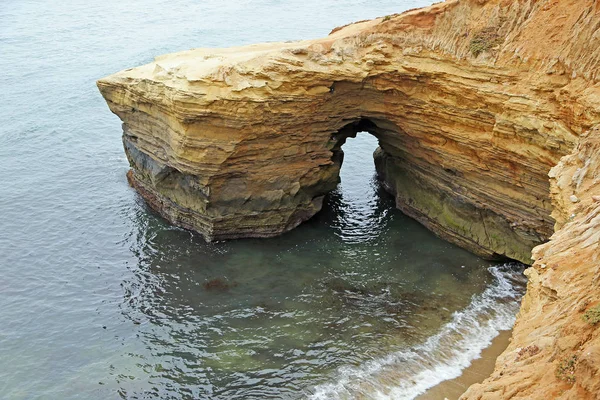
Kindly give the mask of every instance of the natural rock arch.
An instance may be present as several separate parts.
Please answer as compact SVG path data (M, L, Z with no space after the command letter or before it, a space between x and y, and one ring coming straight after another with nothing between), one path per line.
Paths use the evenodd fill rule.
M471 173L481 167L481 154L490 153L488 138L478 142L477 137L492 129L491 123L480 122L473 134L473 126L459 122L474 112L467 107L451 106L452 113L461 115L459 120L443 120L436 116L440 109L425 108L417 92L411 96L397 90L381 90L378 86L380 76L359 82L337 81L327 86L328 90L313 96L308 107L306 99L276 103L271 100L253 106L253 115L259 122L238 121L239 113L219 120L198 116L174 122L158 108L150 112L141 107L123 110L125 148L132 167L129 179L151 206L173 223L199 232L208 240L274 236L289 230L311 217L321 209L323 197L337 185L341 163L341 146L347 138L361 131L368 131L378 138L381 146L375 155L376 167L385 187L396 196L397 206L440 236L484 257L492 258L503 256L528 261L530 249L550 235L552 223L544 203L531 204L528 198L511 198L497 201L504 193L485 193L490 177ZM489 164L500 177L508 167L526 175L542 194L548 191L546 168L533 169L509 158L491 160ZM469 133L459 137L454 131L449 135L423 121L429 118L439 121L441 126L452 124ZM512 176L497 184L513 187ZM529 220L520 230L517 221ZM486 112L481 118L493 119ZM230 100L221 107L231 107ZM294 110L304 104L305 110ZM432 90L426 96L435 96Z
M499 122L491 110L479 110L470 102L448 102L448 97L474 97L476 102L482 101L479 89L480 80L470 81L460 70L452 79L465 79L460 86L453 86L447 82L431 82L435 73L405 71L386 73L367 78L330 82L322 88L303 88L308 94L291 96L282 91L263 99L213 99L210 109L196 109L197 104L177 103L180 90L158 85L162 93L158 104L147 103L145 96L128 85L111 93L136 99L124 107L107 97L112 108L124 121L124 144L132 169L129 179L151 206L173 223L199 232L208 240L275 236L293 228L320 210L323 196L336 186L340 165L335 155L343 138L359 129L373 132L382 144L376 160L377 169L387 188L396 195L398 207L444 238L485 257L505 256L527 262L532 247L548 238L552 228L549 204L543 201L549 190L546 174L551 165L531 163L516 152L505 152L493 140L505 134L497 128L516 130L514 121ZM519 145L531 153L539 153L539 145L526 139ZM506 94L489 94L488 102L495 95L506 99ZM229 109L248 109L232 113Z
M289 230L319 211L323 195L334 187L339 167L332 158L339 130L369 121L383 146L377 157L377 168L388 189L396 195L397 206L444 238L486 257L503 256L530 263L531 247L547 240L553 231L547 172L575 146L579 135L599 119L596 112L579 113L580 104L596 102L594 95L581 96L580 84L567 78L557 62L547 72L534 68L515 68L506 53L491 47L472 57L466 32L477 31L479 20L496 24L497 42L506 37L505 49L511 48L518 26L510 22L531 16L531 4L517 1L502 9L468 2L451 1L391 18L364 22L339 29L326 38L312 41L262 44L237 49L195 50L159 57L153 63L118 73L97 82L112 111L123 120L125 148L132 167L129 179L150 205L173 223L200 232L207 240L273 236ZM597 59L576 49L587 48L589 40L564 33L572 39L568 49L575 65L590 65ZM544 49L552 54L561 46Z
M600 1L449 0L430 7L335 29L328 37L310 41L262 44L235 49L194 50L160 57L150 64L120 72L97 82L111 110L123 120L124 145L132 167L128 177L147 202L171 222L200 232L208 239L251 236L270 236L291 228L320 209L319 195L335 185L335 134L344 127L366 119L375 124L383 150L377 154L377 168L400 208L444 237L485 256L504 255L530 264L528 289L508 348L499 358L496 371L482 384L472 386L463 398L596 398L600 390L599 372L600 336L581 317L598 305L598 263L600 255ZM568 383L557 374L563 361L571 359L578 357ZM534 245L547 240L553 232L553 213L557 230L549 242L530 251Z

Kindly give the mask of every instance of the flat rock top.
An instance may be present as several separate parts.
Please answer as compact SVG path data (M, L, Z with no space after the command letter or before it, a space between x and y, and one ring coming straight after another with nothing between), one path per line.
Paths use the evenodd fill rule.
M277 72L275 66L286 65L280 72L289 72L290 69L299 68L315 70L320 67L331 72L331 63L323 60L323 56L329 52L333 43L365 31L380 23L382 18L348 25L321 39L286 42L270 42L230 48L199 48L158 56L152 63L118 72L99 81L107 84L126 81L145 80L160 82L166 85L192 91L203 91L202 86L211 86L221 83L233 90L242 90L250 86L259 87L265 84L256 84L247 79L242 82L235 79L235 75L249 77L263 72L267 75L257 80L263 80Z
M256 98L273 96L275 92L286 95L307 95L307 88L324 85L318 78L328 79L358 81L368 76L400 68L409 55L419 58L419 70L427 70L427 63L437 59L450 59L470 73L477 73L474 66L480 70L492 67L496 72L563 76L568 79L581 78L600 86L600 31L596 27L600 6L592 0L577 1L571 0L562 1L548 0L542 2L487 0L450 0L431 6L373 20L358 22L334 29L330 35L320 39L285 42L264 43L232 48L200 48L159 56L151 63L119 72L100 80L98 86L127 85L149 82L197 97L206 96L205 100L220 98ZM471 46L481 32L489 29L494 30L494 43L481 55L474 56ZM284 80L290 84L278 90ZM319 93L328 88L324 87L310 93Z

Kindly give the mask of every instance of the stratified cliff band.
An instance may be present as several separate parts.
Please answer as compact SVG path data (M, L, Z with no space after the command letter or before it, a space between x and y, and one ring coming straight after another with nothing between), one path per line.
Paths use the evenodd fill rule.
M536 263L529 271L530 283L511 346L499 360L496 373L481 386L473 387L468 395L494 398L531 397L544 381L546 393L567 398L589 398L600 391L598 332L580 317L599 301L598 221L598 150L597 144L600 119L600 4L599 0L488 0L450 0L430 7L337 28L326 39L264 44L228 49L199 49L158 57L153 63L114 74L97 83L111 110L122 119L125 149L132 168L128 176L131 183L154 209L174 224L198 231L208 240L279 235L319 212L323 197L336 186L343 157L341 147L347 138L363 130L377 136L380 146L374 154L378 173L386 188L396 196L397 206L440 236L487 258L507 257L531 264L531 248L552 239L534 252ZM572 371L582 379L565 379L557 372L563 355L591 349L591 356L577 355ZM531 381L519 382L518 372L531 352ZM571 321L577 340L559 341L565 321ZM527 318L536 318L540 326L529 327ZM522 355L519 346L532 346ZM526 332L537 332L535 342ZM547 174L552 170L552 188Z

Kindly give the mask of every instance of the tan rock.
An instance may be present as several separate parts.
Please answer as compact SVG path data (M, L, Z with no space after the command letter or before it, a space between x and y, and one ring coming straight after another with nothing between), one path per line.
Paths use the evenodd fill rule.
M589 194L600 190L600 181L593 178L600 176L600 125L585 135L571 154L562 158L552 182L553 200L563 215L556 214L560 221L567 221L572 212L571 208L561 208L565 205L581 207L575 218L561 226L548 243L535 248L533 254L535 261L534 266L526 271L529 277L528 288L513 333L513 339L507 350L497 359L495 373L481 384L474 385L463 395L462 399L560 399L600 399L600 328L584 321L582 317L587 310L600 304L600 204L594 202ZM564 203L563 192L557 186L562 180L574 182L577 196L582 200L580 204ZM534 362L525 363L516 361L516 355L521 347L536 343L540 350ZM566 373L564 366L574 359L573 376ZM583 166L587 166L586 178L579 180L579 174Z
M377 167L389 190L396 194L398 207L446 239L486 257L505 256L529 263L530 248L551 236L553 223L548 196L547 171L575 146L578 137L599 115L585 106L600 103L596 89L581 94L587 84L568 76L550 77L546 74L548 59L553 68L586 65L586 71L597 77L589 40L561 39L587 33L595 20L588 18L580 25L567 7L539 3L490 1L481 6L469 2L449 1L421 10L411 11L393 18L368 21L337 29L327 38L310 41L263 44L231 49L192 50L159 57L151 64L123 71L97 82L112 111L124 121L124 145L134 171L131 182L154 208L173 223L201 232L207 240L273 236L296 226L320 210L323 196L335 187L342 159L341 144L358 130L368 130L379 138L381 147L377 155ZM531 23L547 23L548 13L562 18L551 47L531 46ZM528 61L515 64L513 53Z
M529 285L509 348L498 360L496 372L484 383L471 388L463 398L594 398L599 391L597 373L598 333L580 318L588 307L599 302L600 228L599 187L600 65L600 2L592 0L451 0L422 9L339 28L323 39L285 43L273 43L226 49L199 49L158 57L153 63L114 74L97 82L111 110L123 120L125 149L133 170L128 179L147 201L172 223L201 232L207 240L243 237L269 237L291 229L320 210L323 196L336 186L343 155L341 147L347 138L365 129L377 137L381 145L375 155L378 172L387 189L395 194L398 207L444 238L486 257L507 256L530 264L531 248L552 237L551 241L534 250L535 265L528 270ZM573 383L556 371L575 355ZM515 357L518 348L540 349L530 357Z

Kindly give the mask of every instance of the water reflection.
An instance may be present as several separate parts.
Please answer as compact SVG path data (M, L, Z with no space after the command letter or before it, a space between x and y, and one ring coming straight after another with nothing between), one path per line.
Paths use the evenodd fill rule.
M450 319L453 312L467 306L473 294L483 291L490 278L485 269L487 263L468 253L436 238L417 223L393 208L393 200L377 185L372 161L364 156L376 147L376 140L370 136L360 135L343 146L347 154L342 173L342 184L328 198L321 213L295 230L278 238L265 240L255 239L207 244L197 235L168 225L142 207L136 214L136 230L128 240L139 263L131 267L131 278L123 282L124 299L120 310L137 327L136 332L144 346L132 354L147 377L131 379L118 368L114 371L124 396L239 398L266 397L299 398L317 384L326 382L337 368L344 365L358 365L367 360L423 341Z

